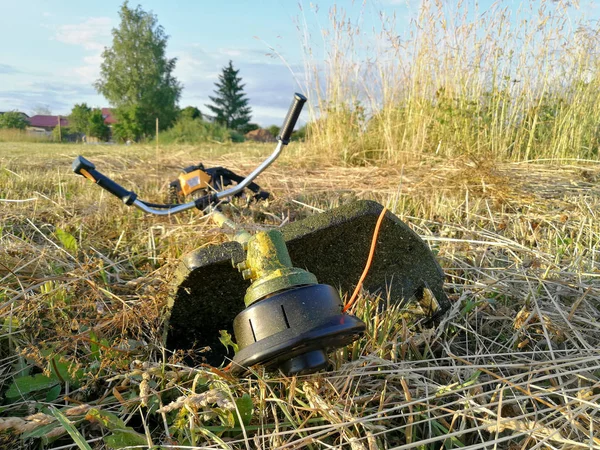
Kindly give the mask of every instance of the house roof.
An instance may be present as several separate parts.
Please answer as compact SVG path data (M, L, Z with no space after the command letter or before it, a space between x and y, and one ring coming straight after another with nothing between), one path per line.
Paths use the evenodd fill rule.
M112 115L112 109L110 108L103 108L101 109L104 120L104 123L108 125L114 124L118 122L116 118Z
M58 120L59 116L49 115L36 115L29 118L29 122L32 127L56 127L58 124ZM65 117L60 117L60 123L63 128L69 125L68 121Z

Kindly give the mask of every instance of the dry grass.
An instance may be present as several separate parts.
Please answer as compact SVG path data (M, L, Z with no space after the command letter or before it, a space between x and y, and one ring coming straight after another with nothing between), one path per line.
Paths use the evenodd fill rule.
M148 147L33 145L22 142L0 143L0 394L0 448L55 448L276 448L555 449L600 448L600 286L599 167L597 161L599 110L595 25L573 16L571 4L541 0L541 9L514 12L501 1L484 15L462 2L454 12L442 2L427 2L400 41L393 18L384 18L375 41L361 41L366 35L338 9L330 13L331 27L322 34L325 66L311 48L312 36L305 39L311 103L321 118L309 128L310 144L294 146L257 181L275 196L268 204L227 208L227 214L252 231L280 225L358 198L379 200L417 231L434 251L447 275L446 288L454 306L441 323L430 329L407 311L377 307L387 299L363 295L353 309L369 326L364 338L333 355L334 370L312 376L287 378L263 373L238 381L215 367L186 367L181 354L171 355L160 346L171 275L182 253L227 239L210 221L193 212L170 218L147 217L126 207L69 172L70 162L82 149L104 172L151 201L162 201L178 168L200 160L246 174L271 150L270 146L221 144L155 149Z
M598 74L598 24L576 1L548 0L516 2L499 0L486 8L471 0L457 1L425 0L405 3L413 5L413 17L408 17L403 8L397 17L381 11L377 20L372 2L362 2L362 8L338 6L325 11L312 4L303 11L299 25L305 56L306 89L315 121L308 129L313 145L352 164L376 160L394 163L412 161L425 154L454 158L467 154L502 160L519 161L542 158L560 159L569 158L598 159L598 124L600 120Z
M12 129L0 129L0 142L9 143L13 143L17 142L24 143L47 143L52 142L52 138L44 135L38 135L30 133L24 130Z
M444 162L433 158L397 167L341 167L315 156L300 158L307 150L293 145L258 181L275 199L252 209L230 208L227 213L250 229L280 225L357 198L370 198L385 203L429 243L448 275L446 287L454 308L436 328L422 327L407 312L390 309L378 314L377 303L386 299L363 296L354 309L368 324L367 334L352 346L334 354L335 371L307 377L282 378L275 374L237 380L209 367L187 367L179 357L163 352L160 341L170 276L179 256L197 247L226 240L220 230L195 212L169 218L148 217L127 207L70 173L70 161L82 149L103 171L151 200L161 200L177 168L199 160L246 174L272 147L243 145L166 148L157 155L152 147L37 146L0 143L0 320L2 324L0 378L4 398L0 420L0 443L6 446L70 448L79 437L93 448L119 444L187 448L461 448L599 448L600 350L600 229L598 225L600 165L564 162L560 165L492 163L464 157ZM20 396L7 391L19 377L44 371L56 383ZM237 411L249 412L247 401L253 402L250 422L239 421ZM74 243L64 238L59 229L74 237ZM73 423L65 426L58 411Z

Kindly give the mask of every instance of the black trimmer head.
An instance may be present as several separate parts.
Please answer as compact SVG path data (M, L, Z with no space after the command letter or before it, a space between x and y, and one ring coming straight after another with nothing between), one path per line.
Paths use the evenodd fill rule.
M352 342L364 332L365 324L354 316L340 312L342 305L337 291L329 285L317 284L299 287L281 292L251 305L238 314L233 323L234 333L240 350L233 356L232 374L241 376L249 366L260 365L264 366L269 370L280 369L287 375L312 373L325 368L328 363L327 350L342 347Z
M170 313L166 335L166 347L172 350L198 348L208 350L198 355L208 363L219 367L227 358L233 359L232 372L242 375L248 367L258 363L272 369L277 367L289 374L312 372L327 366L326 350L348 344L364 330L364 324L355 317L341 312L342 305L336 290L352 292L364 269L376 223L383 207L373 201L359 201L286 225L280 229L293 265L312 273L321 284L309 284L274 293L245 307L243 299L250 284L231 263L238 265L246 260L246 250L237 241L197 249L184 257L176 273L174 294L169 305ZM389 298L393 305L415 300L433 321L451 306L443 290L444 273L426 244L391 212L387 212L380 227L376 249L369 273L363 284L364 289ZM240 349L235 356L218 340L222 329L236 336Z

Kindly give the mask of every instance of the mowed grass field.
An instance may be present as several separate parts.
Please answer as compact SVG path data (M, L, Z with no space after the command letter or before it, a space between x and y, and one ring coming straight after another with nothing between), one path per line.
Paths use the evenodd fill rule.
M333 371L291 378L261 372L249 379L235 379L219 368L187 366L181 354L171 355L160 346L171 276L181 255L201 246L227 241L227 235L197 210L170 217L151 217L128 207L71 171L71 162L78 153L92 160L99 170L150 201L161 202L180 168L202 161L208 167L220 165L246 175L272 150L272 145L210 145L182 147L53 145L0 142L0 448L278 448L553 449L600 448L600 164L568 160L552 163L495 163L486 159L414 157L403 164L348 166L316 154L303 144L294 144L256 181L273 195L268 202L252 206L236 205L224 208L225 213L251 231L275 227L360 198L380 201L418 233L430 246L447 275L446 290L454 306L439 324L427 327L406 311L377 309L382 299L365 293L352 310L367 323L367 332L359 341L333 355Z

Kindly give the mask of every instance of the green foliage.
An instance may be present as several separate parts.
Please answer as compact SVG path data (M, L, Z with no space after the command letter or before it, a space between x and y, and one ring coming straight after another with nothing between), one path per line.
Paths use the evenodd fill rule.
M144 130L141 123L144 119L144 113L142 108L134 105L130 106L125 106L115 109L114 112L117 122L113 126L113 135L114 139L121 142L125 142L129 140L135 141L144 135Z
M62 142L75 141L78 137L80 135L69 127L60 126L60 129L57 125L52 131L52 140L55 142Z
M248 100L243 90L245 84L241 84L241 78L238 76L239 70L235 70L230 60L228 66L224 67L222 72L219 76L219 82L215 83L216 88L214 97L208 96L214 105L206 105L214 113L216 122L230 129L242 131L245 126L249 123L251 115L251 109L248 105Z
M230 346L234 352L235 353L239 352L239 347L233 340L231 334L229 334L227 330L220 330L220 334L219 341L225 346L228 351Z
M68 251L72 253L76 252L78 248L77 242L74 236L67 232L59 228L56 228L55 234L61 243L64 248Z
M176 59L166 57L167 36L154 15L145 11L139 6L132 10L126 0L119 12L121 21L119 27L114 29L112 46L103 50L100 79L94 84L96 88L115 108L115 115L119 121L119 130L114 131L120 140L135 139L145 136L153 135L155 131L155 119L159 119L160 130L168 129L176 119L178 110L177 105L182 87L173 75Z
M59 127L55 127L52 131L52 140L55 142L61 142L65 129L66 128L62 127L59 130Z
M229 130L229 135L232 142L236 143L240 143L245 142L245 139L244 134L235 130Z
M85 102L80 104L75 104L68 118L69 123L69 127L75 132L83 134L87 134L89 123L90 117L92 110Z
M302 141L306 140L307 134L307 129L308 125L304 125L298 129L293 132L291 138L292 141ZM277 136L276 134L273 136Z
M78 431L68 418L59 410L54 407L50 409L50 412L64 428L81 450L93 450L79 431Z
M188 106L184 108L179 112L179 118L182 119L202 119L202 115L200 110L196 107L192 106Z
M166 144L178 143L179 144L190 144L215 141L220 142L226 142L230 140L230 135L228 130L218 124L205 122L199 119L181 118L176 122L172 128L160 134L160 142Z
M272 125L268 127L267 126L267 130L274 136L272 137L277 137L280 131L280 127L276 125Z
M240 415L244 426L248 426L251 422L253 410L253 402L251 397L247 394L243 394L243 396L235 399L236 408ZM241 425L237 414L234 415L235 426L237 427Z
M62 355L58 354L50 357L47 369L44 373L38 373L32 376L25 374L14 378L5 395L6 400L11 403L22 399L41 398L51 401L57 398L61 390L60 386L68 381L76 387L83 376L82 370L75 370L71 363L65 361Z
M86 419L99 423L104 428L112 433L103 438L106 445L112 449L119 449L134 446L144 446L148 444L146 437L142 434L138 433L132 428L127 426L123 420L116 415L112 413L94 408L87 412Z
M8 402L13 402L23 398L27 399L33 394L40 391L44 391L44 398L46 395L45 391L54 387L60 384L60 381L57 376L47 376L41 373L39 373L32 376L27 375L16 378L11 384L5 394L5 397Z
M29 124L25 117L20 113L16 111L10 111L0 115L0 129L15 129L24 130Z
M72 134L86 135L97 138L103 141L107 141L110 137L110 128L105 124L101 109L96 108L92 109L85 102L74 106L68 118L69 122L69 129L63 131L63 135Z
M98 138L103 141L107 141L110 137L110 128L105 124L101 109L93 109L90 115L88 122L87 135Z
M254 123L247 123L247 124L240 127L239 131L244 134L248 133L248 132L260 129L260 127L258 124Z

